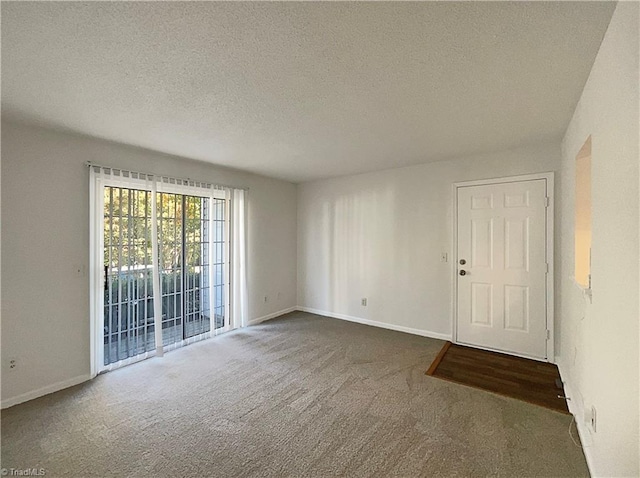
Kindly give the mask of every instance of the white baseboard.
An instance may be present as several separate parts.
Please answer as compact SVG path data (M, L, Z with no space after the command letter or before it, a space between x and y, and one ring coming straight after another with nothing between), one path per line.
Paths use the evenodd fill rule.
M445 334L407 327L356 317L307 307L299 306L298 305L297 310L323 316L339 319L371 326L412 334L435 339L451 341L452 337L451 334Z
M280 316L297 310L299 309L296 306L285 309L253 319L248 322L249 326L256 325L263 322Z
M584 407L581 398L576 389L572 387L571 379L570 375L560 361L556 356L556 364L558 368L564 389L565 396L571 398L567 402L570 413L573 415L574 419L589 471L591 477L596 475L594 473L593 458L591 451L592 438L591 433L584 421L585 414Z
M82 383L91 379L90 373L85 375L78 376L71 379L59 382L19 395L2 401L0 407L3 409L37 398L47 395L72 386Z
M443 340L452 340L450 335L438 333L374 321L342 314L337 314L312 308L296 306L288 308L250 320L249 325L256 325L263 322L297 310L324 316L358 323L412 334L432 338ZM0 408L4 409L30 400L44 396L89 380L92 378L90 374L86 374L67 380L59 382L1 401Z

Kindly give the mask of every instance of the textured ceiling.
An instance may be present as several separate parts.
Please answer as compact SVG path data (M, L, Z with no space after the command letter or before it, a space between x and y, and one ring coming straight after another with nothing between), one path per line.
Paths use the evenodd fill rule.
M559 138L567 127L615 6L611 3L578 2L304 3L238 3L2 2L2 109L6 118L53 127L295 181L300 181L407 165Z

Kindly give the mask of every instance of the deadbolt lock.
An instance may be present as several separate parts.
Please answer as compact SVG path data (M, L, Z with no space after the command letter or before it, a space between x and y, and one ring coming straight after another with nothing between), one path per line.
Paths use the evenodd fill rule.
M464 259L460 259L459 263L462 265L465 265L466 264L466 260Z

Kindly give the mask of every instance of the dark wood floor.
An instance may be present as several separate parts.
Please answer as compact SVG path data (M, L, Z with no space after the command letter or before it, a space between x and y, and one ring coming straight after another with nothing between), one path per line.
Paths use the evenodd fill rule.
M426 374L436 377L511 397L569 414L565 400L557 397L564 394L563 390L556 385L556 379L561 379L557 367L553 364L536 361L447 343Z

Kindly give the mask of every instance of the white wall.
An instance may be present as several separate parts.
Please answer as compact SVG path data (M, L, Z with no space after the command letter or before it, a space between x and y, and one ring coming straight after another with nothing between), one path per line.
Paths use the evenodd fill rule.
M442 251L452 257L452 183L459 181L510 176L539 172L557 171L560 161L560 143L556 143L378 172L300 184L298 188L298 306L357 320L372 321L384 325L430 336L446 338L451 336L451 264L440 261ZM360 302L366 296L369 305L362 307Z
M248 263L249 319L255 319L296 305L296 186L290 183L212 166L208 164L169 156L94 139L2 122L2 285L2 399L4 406L17 397L28 398L81 380L89 374L89 277L75 275L75 265L83 265L88 271L89 251L89 173L84 163L88 160L101 164L191 178L250 188L248 195ZM18 358L18 369L7 372L8 358Z
M639 367L639 229L639 147L639 101L638 38L639 4L635 2L619 2L562 145L562 179L564 200L561 211L561 232L559 273L561 330L559 366L572 398L570 405L577 418L591 470L595 476L639 476ZM574 281L574 224L575 158L588 135L592 135L592 278L593 302L587 301ZM584 426L583 409L596 406L596 433Z

